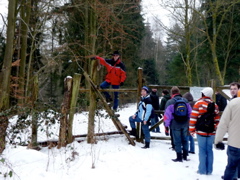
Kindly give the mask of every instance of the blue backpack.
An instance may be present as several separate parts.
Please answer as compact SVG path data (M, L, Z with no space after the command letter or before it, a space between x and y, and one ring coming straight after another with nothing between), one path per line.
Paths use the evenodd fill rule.
M174 118L174 120L175 120L179 122L184 122L188 120L188 110L187 105L183 98L174 98L175 102L174 107L174 112L172 113Z

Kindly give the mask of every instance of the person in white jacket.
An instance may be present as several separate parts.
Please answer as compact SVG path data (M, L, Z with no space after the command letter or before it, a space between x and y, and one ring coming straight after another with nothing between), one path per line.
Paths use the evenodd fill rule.
M222 143L223 138L226 133L228 133L228 147L227 151L228 161L224 174L223 179L226 180L230 180L234 179L237 167L240 162L240 139L239 141L240 133L240 97L238 97L231 100L226 107L221 117L219 125L218 125L215 137L215 145L217 149L224 149L224 145Z

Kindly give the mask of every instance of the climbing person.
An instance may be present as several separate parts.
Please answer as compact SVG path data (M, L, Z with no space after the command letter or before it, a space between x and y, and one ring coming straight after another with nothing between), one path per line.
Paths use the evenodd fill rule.
M144 86L143 86L141 90L141 99L138 105L137 112L133 115L129 117L130 127L131 125L132 130L130 131L130 135L136 136L137 135L136 130L136 122L140 122L141 123L144 136L145 140L145 146L141 148L145 148L144 149L150 148L150 136L149 127L150 123L149 123L153 109L148 87Z
M120 58L120 54L118 51L114 51L114 52L111 59L105 59L101 57L97 56L93 57L93 59L95 59L99 60L100 64L105 66L107 70L107 73L105 77L105 81L104 81L100 84L100 88L105 89L110 87L111 85L113 89L119 89L120 86L124 86L123 85L126 79L126 72L124 63L122 62ZM105 96L107 102L112 102L113 100L113 110L116 111L117 111L119 102L119 92L114 92L114 101L108 92L103 92Z

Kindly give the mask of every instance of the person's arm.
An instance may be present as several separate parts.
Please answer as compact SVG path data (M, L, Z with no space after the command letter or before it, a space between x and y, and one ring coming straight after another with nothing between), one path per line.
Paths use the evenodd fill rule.
M124 64L122 63L120 67L120 74L121 82L119 83L121 83L125 82L126 78L126 69Z
M151 113L153 108L151 104L147 104L146 107L145 117L144 117L143 121L144 125L146 125L148 120L149 120Z
M195 135L194 134L196 130L195 127L199 114L199 109L200 103L198 102L196 103L195 103L192 110L190 115L189 128L189 132L191 135Z
M169 127L171 122L173 118L172 112L173 114L174 105L172 104L173 105L169 105L166 109L164 113L164 123L165 127Z
M228 104L223 112L222 117L221 115L220 123L218 124L216 133L215 138L214 144L219 144L217 143L222 142L224 136L228 130L228 128L231 118L231 110L229 104Z

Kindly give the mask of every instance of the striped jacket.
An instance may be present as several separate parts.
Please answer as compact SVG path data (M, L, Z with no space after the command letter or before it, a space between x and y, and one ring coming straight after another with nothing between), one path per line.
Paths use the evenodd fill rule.
M105 66L107 70L107 74L104 80L112 85L120 85L120 83L124 82L126 79L125 65L122 63L120 59L119 59L116 61L115 61L112 59L104 59L98 56L95 58L99 60L100 64Z
M195 133L195 132L200 135L206 136L211 135L215 135L216 129L219 122L220 117L219 114L218 106L215 103L215 113L216 115L214 119L215 123L215 131L212 133L208 133L200 131L196 131L195 126L198 118L202 117L200 116L207 112L207 107L210 102L214 102L208 97L203 97L199 99L194 105L191 113L189 125L189 132L191 133Z

